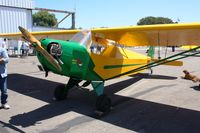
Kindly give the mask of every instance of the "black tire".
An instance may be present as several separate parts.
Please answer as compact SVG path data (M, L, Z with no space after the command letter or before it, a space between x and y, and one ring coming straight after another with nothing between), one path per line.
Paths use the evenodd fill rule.
M111 107L111 102L110 98L109 98L105 95L101 95L97 98L96 103L96 108L97 110L102 112L105 113L109 111L110 111Z
M67 94L68 92L66 88L65 89L65 85L58 85L55 89L54 94L54 98L55 96L56 100L60 101L66 99L67 98Z

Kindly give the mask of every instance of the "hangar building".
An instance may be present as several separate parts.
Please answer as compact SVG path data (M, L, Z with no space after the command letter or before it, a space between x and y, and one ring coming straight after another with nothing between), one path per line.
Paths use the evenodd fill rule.
M72 27L70 28L75 28L75 13L73 12L64 11L56 10L49 9L35 8L35 4L33 0L0 0L0 33L12 33L19 32L18 27L19 26L21 26L29 30L30 31L38 31L57 30L59 29L60 30L64 28L40 27L42 26L33 26L32 14L33 10L45 10L53 12L57 12L66 14L66 15L61 21L61 22L66 18L71 15L72 19ZM20 48L23 42L22 41L8 40L6 41L7 47L8 50L18 54L20 54ZM0 43L2 43L3 39L4 38L0 38Z
M32 9L34 9L34 2L31 0L0 0L0 33L4 33L19 32L18 27L19 25L24 27L29 30L32 31Z
M39 8L35 8L35 2L32 0L0 0L0 33L6 33L19 32L18 27L19 25L29 30L30 31L35 31L58 30L67 29L65 28L59 28L47 27L35 26L33 25L32 14L33 10L43 10L51 12L61 13L65 14L64 18L59 22L58 21L58 25L60 23L68 17L71 16L72 21L72 25L71 28L66 28L69 29L75 29L75 12L66 11L60 10L49 9Z
M34 2L31 0L0 0L0 33L6 33L19 32L18 27L19 25L24 27L30 31L32 31L32 10L34 7ZM11 55L20 55L21 53L21 49L22 43L21 41L9 40L10 41L6 41L6 49L8 49L8 54ZM2 43L3 39L4 38L0 38L0 43Z

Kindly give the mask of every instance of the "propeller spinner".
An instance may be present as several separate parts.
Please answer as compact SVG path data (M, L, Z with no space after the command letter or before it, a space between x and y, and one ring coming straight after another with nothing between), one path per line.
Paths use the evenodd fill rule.
M34 48L41 53L48 61L51 65L52 65L59 71L63 70L62 69L61 67L55 59L41 46L41 42L35 38L32 34L22 27L20 26L18 27L21 32L23 35L24 39L31 43L31 44L35 44L36 47Z

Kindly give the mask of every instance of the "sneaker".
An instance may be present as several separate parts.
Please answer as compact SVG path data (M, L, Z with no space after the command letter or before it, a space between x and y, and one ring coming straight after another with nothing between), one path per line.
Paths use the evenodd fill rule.
M2 104L2 108L6 109L10 109L10 106L7 104Z

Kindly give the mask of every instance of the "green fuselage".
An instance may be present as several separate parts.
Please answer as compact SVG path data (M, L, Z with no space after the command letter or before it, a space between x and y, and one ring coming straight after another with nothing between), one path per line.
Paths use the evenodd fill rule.
M57 74L63 75L74 78L83 80L94 81L100 81L103 79L98 75L93 70L95 66L85 46L79 43L75 42L65 41L49 39L44 39L41 41L43 48L45 48L48 52L47 48L49 44L53 43L57 43L61 45L62 53L60 57L56 60L60 60L60 66L62 67L62 71L60 72L53 67L46 59L43 55L38 52L37 55L38 58L43 67L50 71L51 71Z

